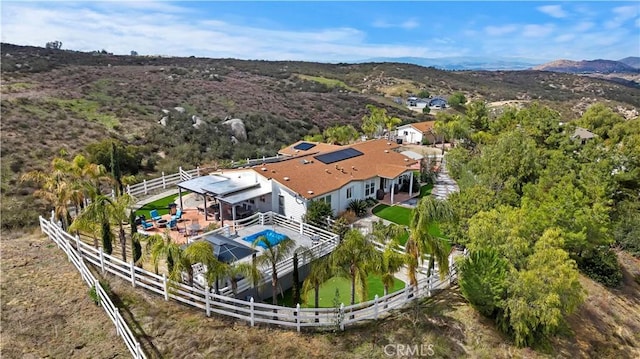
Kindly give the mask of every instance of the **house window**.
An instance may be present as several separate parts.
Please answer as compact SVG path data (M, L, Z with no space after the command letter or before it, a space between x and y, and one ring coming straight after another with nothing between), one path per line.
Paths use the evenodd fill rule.
M365 184L365 197L373 196L375 192L375 182L373 179Z
M346 193L346 197L347 199L351 199L352 197L352 187L348 187Z
M331 203L331 195L328 195L318 199L320 201L322 201L331 205L332 201Z
M407 136L408 135L408 131L403 131L405 136Z

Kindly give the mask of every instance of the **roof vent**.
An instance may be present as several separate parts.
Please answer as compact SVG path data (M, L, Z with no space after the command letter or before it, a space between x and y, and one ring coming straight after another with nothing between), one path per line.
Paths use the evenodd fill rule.
M404 161L409 161L409 159L407 158L405 158Z
M271 171L272 173L276 173L276 171L274 170Z
M262 167L261 170L263 171L267 171L267 168L266 167Z
M385 153L389 153L389 151L388 150L384 150Z
M391 142L387 142L387 145L391 145Z
M308 194L312 194L315 193L311 190L308 190L307 192Z
M291 178L287 177L282 178L285 180L283 181L289 181L289 179Z

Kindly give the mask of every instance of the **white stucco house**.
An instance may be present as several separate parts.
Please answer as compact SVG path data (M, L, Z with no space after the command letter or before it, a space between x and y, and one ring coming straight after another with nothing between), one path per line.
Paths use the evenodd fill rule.
M434 134L433 129L436 121L426 121L424 122L414 123L398 126L396 130L396 139L401 139L402 143L413 144L422 144L425 139L429 143L435 143L436 140L438 140Z
M283 149L279 153L285 155L281 161L240 169L222 170L209 175L192 179L178 184L179 188L214 197L221 207L220 212L223 219L235 219L246 211L273 211L301 222L311 201L319 200L329 202L335 214L345 211L350 201L375 197L379 189L390 195L390 202L394 201L394 185L399 184L405 179L409 181L409 188L413 188L413 172L418 161L397 152L399 145L384 139L376 139L343 146L301 141Z

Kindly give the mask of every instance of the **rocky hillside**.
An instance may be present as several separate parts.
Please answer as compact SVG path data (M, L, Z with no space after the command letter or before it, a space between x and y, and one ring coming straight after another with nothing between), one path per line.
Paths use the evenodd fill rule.
M627 57L618 61L634 68L639 69L640 69L640 57L635 57L631 56L633 57Z
M533 67L533 70L544 71L571 73L635 73L639 71L636 67L631 66L623 62L619 61L605 60L599 59L597 60L586 60L580 61L562 60L558 60Z

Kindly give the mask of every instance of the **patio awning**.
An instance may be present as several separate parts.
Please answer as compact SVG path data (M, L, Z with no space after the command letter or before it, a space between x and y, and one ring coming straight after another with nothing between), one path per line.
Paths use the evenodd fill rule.
M217 199L226 203L232 204L232 205L258 197L264 195L271 193L272 191L271 187L260 186L257 187L230 194L226 196L218 196Z
M210 234L205 236L206 240L213 244L214 253L219 260L226 263L230 263L251 255L256 251L249 247L241 244L220 234Z
M424 156L413 151L412 151L406 150L408 151L404 151L400 152L401 154L414 160L420 160L424 158Z
M220 182L229 181L229 179L225 177L214 175L208 175L194 178L186 181L180 182L177 185L178 187L203 195L209 192L205 188L209 187L215 184Z

